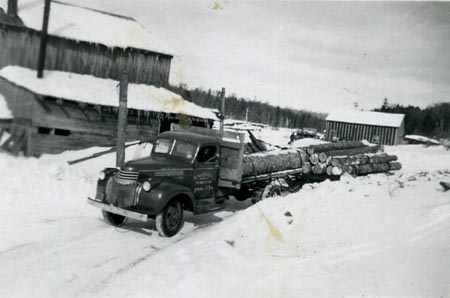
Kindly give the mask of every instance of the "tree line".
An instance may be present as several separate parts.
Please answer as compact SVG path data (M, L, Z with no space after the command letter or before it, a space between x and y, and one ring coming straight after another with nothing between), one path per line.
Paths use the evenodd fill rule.
M383 104L380 108L374 109L374 111L392 113L400 113L405 114L405 134L415 134L438 138L449 138L450 134L450 103L439 103L431 105L423 109L416 106L403 106L399 104L390 104L386 98Z
M252 122L265 124L275 127L298 128L316 128L319 130L323 130L325 126L325 120L326 114L317 113L313 112L288 108L284 108L267 103L243 98L238 98L235 94L225 96L225 114L226 118L241 120L246 120ZM210 89L204 90L200 88L190 89L183 85L178 86L170 86L171 90L183 96L185 99L203 107L219 109L221 98L221 91L214 91Z

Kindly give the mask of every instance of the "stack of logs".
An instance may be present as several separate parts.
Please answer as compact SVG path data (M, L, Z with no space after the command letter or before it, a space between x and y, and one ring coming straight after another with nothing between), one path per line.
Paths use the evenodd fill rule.
M393 155L389 155L383 152L383 147L377 145L373 146L368 146L361 142L353 142L342 142L314 145L304 148L294 148L286 150L263 152L245 155L243 161L243 176L254 176L282 171L292 170L301 168L304 174L335 176L339 176L344 173L348 173L355 176L373 173L387 172L401 169L401 164L397 161L397 156Z

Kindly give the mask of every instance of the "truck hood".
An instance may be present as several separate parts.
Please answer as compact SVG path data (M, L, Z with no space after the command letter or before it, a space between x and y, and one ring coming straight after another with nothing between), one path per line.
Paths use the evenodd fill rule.
M136 172L158 170L176 170L180 169L193 168L190 162L178 159L161 156L155 156L153 157L148 157L140 159L130 161L126 162L124 166L123 165L123 170L132 172Z

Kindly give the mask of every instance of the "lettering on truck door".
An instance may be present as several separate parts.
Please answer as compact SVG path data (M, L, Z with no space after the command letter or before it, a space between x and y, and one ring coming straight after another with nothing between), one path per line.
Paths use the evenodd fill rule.
M213 198L215 195L219 168L218 149L216 145L206 145L201 147L197 156L195 163L195 168L193 172L193 176L192 185L194 195L198 199L202 199Z

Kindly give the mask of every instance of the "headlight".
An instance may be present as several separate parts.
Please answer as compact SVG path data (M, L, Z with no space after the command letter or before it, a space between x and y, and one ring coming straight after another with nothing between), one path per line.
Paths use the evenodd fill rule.
M106 177L106 173L103 171L102 170L99 174L98 178L100 179L98 180L104 180Z
M143 190L148 192L151 188L151 185L149 181L145 181L142 185Z

